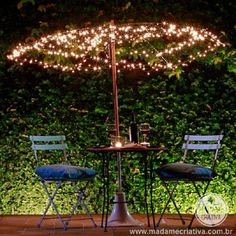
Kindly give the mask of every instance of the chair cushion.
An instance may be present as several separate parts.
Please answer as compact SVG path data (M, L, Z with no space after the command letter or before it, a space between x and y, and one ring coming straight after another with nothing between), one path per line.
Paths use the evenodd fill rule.
M41 179L46 180L76 180L89 179L93 178L96 174L96 171L92 169L84 167L73 166L71 165L58 164L54 164L52 165L46 165L39 167L36 169L36 173Z
M210 180L216 176L216 173L211 169L210 168L194 164L182 163L178 162L176 163L172 163L166 164L160 167L157 172L160 177L166 179L174 179L199 180Z

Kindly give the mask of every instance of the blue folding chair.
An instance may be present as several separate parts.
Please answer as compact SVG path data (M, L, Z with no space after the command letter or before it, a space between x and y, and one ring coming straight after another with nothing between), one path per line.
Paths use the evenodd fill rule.
M158 227L160 224L165 212L166 212L168 206L172 201L183 225L185 221L176 202L174 198L174 193L176 192L178 184L183 183L192 183L194 187L195 191L194 192L199 196L200 200L206 193L210 183L216 175L215 169L216 163L218 156L218 152L221 146L220 143L223 137L222 135L185 135L184 138L185 141L182 147L184 149L183 162L178 162L165 164L159 168L158 167L157 174L159 177L169 196L167 201L162 212L157 225L156 225L154 220L154 227ZM206 166L188 162L186 163L187 153L189 157L189 153L190 149L195 161L202 155L198 152L205 153L207 150L207 155L209 155L209 151L213 152L212 156L213 158L212 162L211 167ZM195 213L192 217L188 226L189 228L191 227L195 217ZM174 183L172 189L170 187L170 183ZM205 210L207 214L209 213L205 205Z
M85 167L75 166L67 164L67 153L66 155L67 144L64 143L66 139L64 135L58 135L54 136L30 136L30 140L32 141L32 149L34 153L36 160L37 165L35 172L38 176L47 195L49 201L42 216L37 226L40 227L44 219L47 219L46 215L51 205L55 211L58 218L62 224L65 231L67 229L69 222L79 206L81 204L88 217L82 219L90 219L94 227L96 227L96 224L88 209L88 208L83 199L84 193L87 188L88 184L93 180L96 174L95 170ZM73 188L73 193L76 193L77 200L67 218L65 219L61 216L56 205L54 200L59 193L62 188L69 183ZM55 159L58 159L59 155L62 159L62 160L53 165ZM50 158L50 162L48 159L48 164L42 165L40 163L47 159ZM54 187L53 191L48 187L54 183Z

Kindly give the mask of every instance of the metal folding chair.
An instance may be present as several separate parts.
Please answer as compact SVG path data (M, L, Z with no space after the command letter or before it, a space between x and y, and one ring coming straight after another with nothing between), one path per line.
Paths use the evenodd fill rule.
M169 163L162 166L157 170L157 174L159 177L169 196L167 201L161 214L157 224L153 223L155 228L159 226L169 204L172 202L178 214L183 225L185 224L185 220L182 215L178 206L174 198L174 193L176 192L178 184L183 183L192 183L194 187L195 192L199 196L200 200L206 193L210 183L216 175L215 168L218 155L218 151L221 145L220 142L224 136L221 135L185 135L184 139L185 141L182 147L184 150L183 161L181 162ZM195 164L191 163L186 163L186 158L191 149L194 160L200 158L201 154L204 155L206 151L212 151L213 160L210 168L204 165ZM191 227L195 217L195 213L192 217L188 226L189 228ZM205 205L205 210L207 214L209 213ZM172 190L170 186L172 182ZM206 153L209 155L209 152Z
M67 229L69 222L79 206L81 205L88 217L82 219L90 219L94 227L96 227L96 223L94 222L93 218L90 213L87 206L84 201L84 193L87 188L88 184L93 180L96 174L95 170L89 168L71 165L67 164L67 156L66 152L67 144L64 143L66 139L64 135L58 135L54 136L30 136L30 140L32 141L32 149L34 152L37 164L35 172L38 176L47 195L49 201L39 222L37 227L40 227L43 221L48 218L46 216L49 209L52 206L58 218L62 224L65 231ZM61 189L68 183L73 187L73 191L76 195L77 200L68 216L65 220L60 214L57 206L54 200L59 193L61 193ZM59 157L61 157L61 161L54 164L56 159ZM42 162L47 160L47 164L41 165ZM52 190L51 186L52 184L55 188Z

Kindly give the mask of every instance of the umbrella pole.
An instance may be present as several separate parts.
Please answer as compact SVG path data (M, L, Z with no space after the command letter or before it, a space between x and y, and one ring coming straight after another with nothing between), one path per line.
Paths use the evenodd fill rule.
M114 204L112 212L108 220L107 225L108 226L133 226L142 225L142 223L138 222L137 221L133 219L128 210L126 200L125 194L122 190L122 186L121 165L121 153L117 151L117 158L118 180L118 187L114 200ZM115 120L116 132L116 136L120 136L119 123L118 102L117 81L116 67L115 46L115 35L114 28L112 27L111 41L110 43L111 63L112 75L113 87L114 109ZM114 25L114 21L111 21L111 26L115 26Z
M120 136L119 127L119 118L118 103L118 99L117 84L117 80L116 65L115 48L115 32L114 34L114 38L112 35L111 38L110 48L111 54L111 66L112 72L113 90L114 108L115 121L116 131L116 136Z
M117 137L120 136L119 124L119 120L118 101L117 80L116 60L115 51L115 35L114 28L112 28L111 41L110 45L111 59L112 78L113 84L113 91L114 109L115 123L116 131L116 135ZM121 192L122 190L121 170L121 157L120 153L117 153L117 159L118 177L118 192ZM111 21L111 26L114 26L114 21Z

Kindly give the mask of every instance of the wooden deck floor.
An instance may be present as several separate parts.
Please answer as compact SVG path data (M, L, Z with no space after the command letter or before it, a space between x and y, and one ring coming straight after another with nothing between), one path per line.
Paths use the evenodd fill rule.
M95 229L89 220L79 220L83 215L77 215L72 218L73 220L70 222L69 227L66 231L62 229L60 222L55 218L45 220L40 228L35 227L39 221L40 216L30 215L0 215L0 235L3 236L72 236L119 236L142 235L212 235L232 235L236 236L236 215L229 215L223 224L215 228L204 227L195 219L193 226L192 231L186 231L186 227L182 226L176 215L170 215L166 216L164 222L162 222L162 226L154 232L152 227L146 227L146 215L134 215L134 218L144 223L144 226L134 227L108 227L106 232L100 227L101 219L101 215L94 215L95 222L99 225Z

